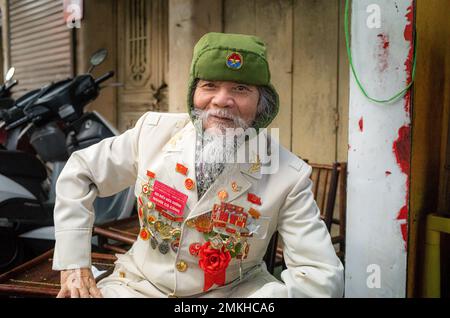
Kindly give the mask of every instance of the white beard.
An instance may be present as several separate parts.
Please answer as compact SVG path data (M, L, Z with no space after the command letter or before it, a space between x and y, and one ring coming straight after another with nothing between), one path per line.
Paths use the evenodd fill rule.
M198 132L202 131L201 138L202 146L200 160L205 163L212 164L235 163L235 155L239 146L243 143L244 139L241 137L249 126L242 118L234 116L223 110L212 110L204 111L196 109L193 112L196 118L194 124L197 128ZM202 128L210 115L217 115L231 118L233 120L235 127L228 127L218 124L206 130ZM242 129L235 130L240 127Z
M201 145L197 145L196 162L196 168L200 170L197 176L197 181L200 193L204 193L225 169L229 169L235 162L236 153L240 145L244 142L244 138L239 138L239 131L237 134L234 129L227 131L226 128L231 128L219 124L207 130L203 130L203 125L211 114L217 114L221 116L228 116L233 119L235 126L241 128L243 136L244 130L250 126L243 120L230 115L221 111L204 111L196 109L193 112L195 117L194 124L196 126L198 135L197 141Z

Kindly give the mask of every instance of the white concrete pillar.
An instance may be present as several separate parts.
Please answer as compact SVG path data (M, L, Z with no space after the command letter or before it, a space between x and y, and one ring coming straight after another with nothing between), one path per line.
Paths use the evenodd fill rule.
M350 92L347 220L346 257L346 297L406 297L407 245L407 221L409 200L411 99L409 94L390 104L381 104L372 102L363 95L354 78L351 73ZM389 98L406 87L406 81L410 81L413 49L412 37L413 27L413 0L359 0L352 1L351 36L351 48L355 70L362 84L370 96L381 100Z

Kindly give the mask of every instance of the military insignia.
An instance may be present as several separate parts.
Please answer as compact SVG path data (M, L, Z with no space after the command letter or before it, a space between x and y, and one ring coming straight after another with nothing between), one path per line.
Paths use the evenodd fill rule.
M149 224L154 224L156 221L156 217L152 215L148 215L147 220Z
M231 184L232 191L234 192L238 192L242 189L241 188L237 183L238 182L233 181Z
M221 201L225 201L228 197L228 192L225 190L220 190L218 193L218 197L220 200Z
M191 178L187 178L185 181L185 187L187 190L191 190L194 189L195 184L193 180Z
M261 205L262 204L261 202L261 198L256 195L252 193L248 193L247 197L248 201L252 203L257 205Z
M154 179L155 177L155 173L151 172L153 171L147 170L146 174L150 179Z
M155 249L156 249L157 245L158 247L158 242L156 238L154 237L152 237L150 241L151 245L152 248Z
M208 214L198 216L195 221L196 230L202 233L207 233L211 232L212 228L212 224L210 215Z
M176 240L172 241L170 246L171 246L172 251L176 253L178 252L179 244L180 244L179 240Z
M149 201L148 203L147 201L147 205L148 209L152 210L152 208L153 210L155 206L153 202Z
M186 221L186 225L191 228L195 228L196 226L196 220L194 219L190 219Z
M172 229L169 225L165 224L164 225L160 227L159 232L160 235L163 240L170 239L172 237L171 233Z
M176 166L176 172L180 173L184 175L187 175L188 169L187 167L179 163L177 163Z
M197 256L201 247L201 244L197 242L195 243L190 244L189 249L189 251L192 256Z
M250 214L254 219L258 219L259 218L261 214L255 209L254 208L250 208L248 212L248 214Z
M169 249L169 245L167 241L163 241L160 245L159 243L158 249L160 253L164 255L168 253Z
M241 68L243 64L243 58L241 54L237 52L233 52L227 56L226 63L227 67L228 67L231 69L237 70Z
M223 243L222 239L218 234L210 239L211 245L212 248L217 249L221 249L223 245Z
M143 211L142 207L138 209L138 215L141 220L143 217Z
M149 239L150 235L149 231L145 228L142 228L139 235L141 239L146 241L147 240Z
M172 238L175 240L179 240L179 239L181 235L181 230L179 228L176 228L172 229L170 233Z
M150 186L147 184L143 184L142 187L142 191L144 194L148 194L150 191Z
M248 171L250 173L255 173L259 171L261 166L261 164L260 159L258 154L256 157L256 162L251 164L251 165Z

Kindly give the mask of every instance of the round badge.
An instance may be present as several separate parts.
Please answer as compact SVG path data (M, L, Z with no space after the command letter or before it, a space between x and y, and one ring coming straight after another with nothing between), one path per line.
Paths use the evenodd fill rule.
M237 52L233 52L227 56L226 65L231 69L232 69L236 70L241 68L243 64L243 58L241 54Z
M149 191L149 187L148 184L143 184L142 187L142 191L144 194L148 194L150 190Z
M178 252L179 244L180 243L179 240L175 240L171 242L171 249L176 253Z
M218 196L221 201L225 201L228 197L228 194L226 190L222 190L218 192Z
M193 189L195 185L194 181L190 178L187 178L185 181L185 186L187 190L191 190Z
M147 204L148 209L154 209L154 205L155 206L153 202L149 201Z
M196 256L197 256L201 247L200 243L192 243L189 247L189 251L191 255Z
M181 261L176 264L176 266L177 270L181 272L185 272L187 270L188 266L186 262L182 261Z

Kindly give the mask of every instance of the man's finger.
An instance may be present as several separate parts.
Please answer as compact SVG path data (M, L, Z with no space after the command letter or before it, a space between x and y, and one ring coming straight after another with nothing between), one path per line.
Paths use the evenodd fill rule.
M80 298L80 295L78 289L74 287L73 286L70 290L70 294L71 298Z
M89 290L90 294L95 298L103 298L103 294L102 296L101 292L98 287L94 286L91 286Z
M78 290L79 292L79 294L81 298L90 298L90 294L87 288L83 286Z
M67 287L65 286L67 285L63 285L60 290L56 298L66 298L68 295L68 291L69 291Z

